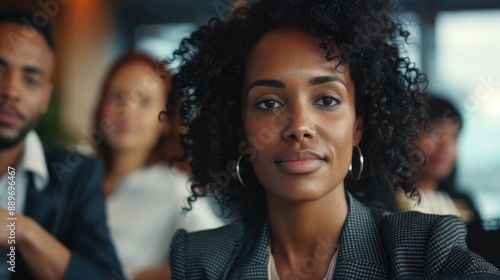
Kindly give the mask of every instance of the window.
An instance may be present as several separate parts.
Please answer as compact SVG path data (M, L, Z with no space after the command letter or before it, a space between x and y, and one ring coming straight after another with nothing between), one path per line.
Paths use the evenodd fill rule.
M180 43L183 38L188 36L198 27L192 23L177 23L175 24L153 25L142 25L137 28L134 35L135 43L135 49L145 52L159 59L171 58L174 51L178 48ZM176 67L178 62L174 62L168 67L172 69Z
M481 214L483 219L500 218L500 151L500 10L478 10L480 11L440 12L436 19L436 79L432 81L432 89L441 92L453 101L464 117L464 125L459 142L458 167L458 182L460 187L472 195Z

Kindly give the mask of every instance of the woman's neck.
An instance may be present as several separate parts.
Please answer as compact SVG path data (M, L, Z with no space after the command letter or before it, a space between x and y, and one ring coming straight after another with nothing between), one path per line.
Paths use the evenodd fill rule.
M428 191L437 191L438 189L439 184L438 180L433 179L428 176L417 176L416 179L416 183L417 187L419 190Z
M118 152L112 157L108 172L104 181L103 185L106 196L112 194L115 190L118 182L126 176L131 173L141 168L145 165L148 158L149 153L146 151L127 151L125 152Z
M296 203L289 203L268 196L268 210L271 229L271 248L278 272L280 276L291 275L300 276L309 271L312 261L316 264L314 272L308 272L309 279L321 279L325 276L331 260L340 242L340 237L348 212L348 208L343 186L339 186L323 198L312 202Z

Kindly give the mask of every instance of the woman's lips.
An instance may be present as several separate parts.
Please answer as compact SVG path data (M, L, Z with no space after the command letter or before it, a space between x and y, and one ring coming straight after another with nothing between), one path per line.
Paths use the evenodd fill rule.
M117 123L116 128L116 132L119 134L128 134L133 133L135 132L134 125L131 124L127 122L120 122L122 123Z
M15 110L10 108L4 107L2 108L0 108L0 123L8 125L13 125L18 122L22 121L22 115L20 114Z
M278 168L287 173L296 174L308 173L320 168L325 162L325 158L318 154L312 151L306 150L301 151L296 151L284 153L278 156L276 161Z

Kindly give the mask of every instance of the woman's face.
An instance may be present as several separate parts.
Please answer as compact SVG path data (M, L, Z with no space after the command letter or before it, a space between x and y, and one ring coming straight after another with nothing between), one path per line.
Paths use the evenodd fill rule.
M295 29L280 29L266 34L257 44L248 57L243 92L243 124L246 137L251 150L252 165L259 180L266 189L268 195L291 202L300 202L318 200L339 187L343 193L343 182L351 162L353 148L362 138L362 119L356 116L355 107L354 85L346 65L336 68L337 62L326 61L324 51L318 47L320 40Z
M105 139L114 152L135 151L150 151L155 145L162 132L167 129L167 124L158 120L158 115L161 112L166 101L165 90L165 84L158 75L149 66L142 62L130 62L118 69L111 78L107 91L105 93L101 118L110 120L112 129L108 132L104 133Z
M420 175L429 176L435 179L440 180L444 179L450 175L455 164L457 152L457 140L460 129L460 124L459 122L447 119L440 120L431 120L429 123L429 129L420 128L419 131L420 140L419 148L424 154L427 160L425 165L421 166L419 171Z

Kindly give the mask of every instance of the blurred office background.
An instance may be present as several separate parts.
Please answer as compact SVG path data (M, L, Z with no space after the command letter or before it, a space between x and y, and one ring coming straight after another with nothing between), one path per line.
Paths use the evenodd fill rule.
M500 1L490 0L398 0L391 0L402 5L407 23L412 35L406 50L415 63L429 75L430 89L453 101L464 115L465 125L459 140L459 187L472 196L478 207L483 219L500 219ZM50 19L54 25L57 47L56 51L57 63L56 67L54 101L50 112L42 126L40 133L63 144L88 147L92 136L91 123L94 107L104 74L112 61L125 50L135 49L148 52L161 59L169 56L184 36L201 24L206 23L210 18L223 16L235 0L125 0L121 1L85 0L4 0L0 5L16 4L27 6L40 12L38 21Z

